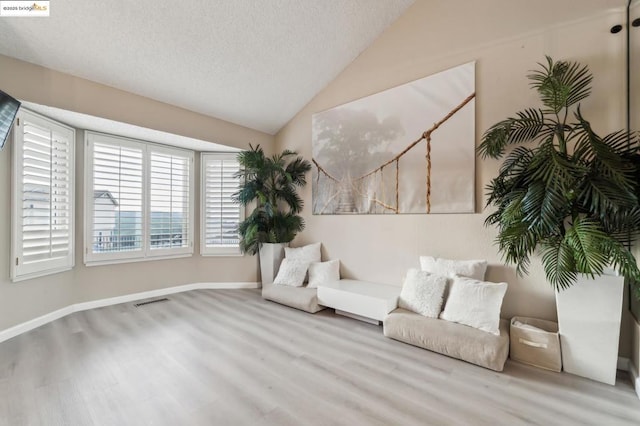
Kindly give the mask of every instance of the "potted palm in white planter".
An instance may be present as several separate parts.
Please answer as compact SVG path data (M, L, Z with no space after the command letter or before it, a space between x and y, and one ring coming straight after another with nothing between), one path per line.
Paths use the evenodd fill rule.
M636 260L629 249L629 242L635 238L640 230L640 161L637 138L621 131L600 137L580 112L580 102L590 95L592 76L587 67L574 62L554 61L547 56L547 62L528 76L542 103L542 107L526 109L490 127L485 133L478 151L482 157L506 158L497 176L488 184L488 205L496 208L485 220L485 225L498 227L497 245L506 263L515 264L519 275L527 272L531 256L538 251L548 281L555 288L565 371L613 384L615 380L624 276L635 283L640 277ZM595 343L594 336L600 333L604 343ZM586 314L588 318L573 318L574 313ZM605 273L610 267L617 276L609 276ZM612 301L615 306L605 306L600 303ZM506 148L511 145L520 145L507 152Z
M270 157L266 156L260 145L238 153L240 188L231 198L245 207L255 202L255 207L249 216L239 224L240 248L243 253L255 254L259 252L260 258L261 278L263 285L272 283L284 254L284 249L305 226L303 218L299 214L305 204L296 191L307 183L305 175L311 168L310 163L297 155L294 151L286 150Z

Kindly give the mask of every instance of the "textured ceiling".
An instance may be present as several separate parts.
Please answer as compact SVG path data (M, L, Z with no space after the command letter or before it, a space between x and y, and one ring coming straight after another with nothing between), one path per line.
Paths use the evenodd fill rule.
M56 0L51 2L50 18L0 18L0 53L6 55L258 130L274 134L397 19L414 0L183 0L172 2L152 0L112 0L103 2L82 0Z

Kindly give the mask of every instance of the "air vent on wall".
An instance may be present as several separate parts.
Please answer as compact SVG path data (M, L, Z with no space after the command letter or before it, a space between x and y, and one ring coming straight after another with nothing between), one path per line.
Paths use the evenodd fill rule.
M134 304L135 307L138 307L146 305L161 302L165 302L170 300L167 298L160 298L162 299L158 299L147 301Z

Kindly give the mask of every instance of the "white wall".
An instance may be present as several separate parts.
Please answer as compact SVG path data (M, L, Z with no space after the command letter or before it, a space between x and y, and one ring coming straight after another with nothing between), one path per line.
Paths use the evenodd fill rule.
M489 126L524 108L537 105L537 95L528 88L527 73L548 54L557 59L575 60L588 65L595 76L594 95L583 104L583 113L599 131L604 133L625 127L624 77L624 32L614 35L610 33L610 27L624 20L624 1L581 1L579 11L575 2L565 1L486 0L481 2L460 0L433 0L417 2L276 135L277 149L291 148L311 159L311 122L312 114L476 59L476 144ZM341 259L343 276L399 285L407 268L418 267L418 256L424 254L461 259L484 258L489 259L488 280L509 282L509 287L502 310L504 318L517 315L556 319L554 294L546 281L538 259L534 258L528 277L517 277L513 267L503 265L493 243L496 231L482 226L486 216L484 187L497 173L500 161L477 159L476 164L476 214L319 216L311 215L312 198L310 184L304 190L306 231L298 237L296 244L322 240L325 258ZM424 122L425 131L434 123Z
M257 258L252 256L238 257L201 257L198 253L199 199L196 195L195 238L195 255L187 258L90 267L85 267L82 260L83 240L83 160L84 154L83 131L77 131L76 152L76 247L75 268L71 271L14 283L9 280L10 236L10 190L11 142L0 153L0 211L5 213L0 219L0 331L71 304L197 282L256 282L258 278ZM273 150L274 138L269 135L135 95L0 55L0 88L16 98L180 135L247 149L249 143L261 144L268 153ZM199 190L199 161L195 162L197 195Z

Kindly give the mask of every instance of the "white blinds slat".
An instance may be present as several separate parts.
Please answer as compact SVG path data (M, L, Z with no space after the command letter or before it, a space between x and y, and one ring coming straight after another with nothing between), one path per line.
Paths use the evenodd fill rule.
M212 156L204 158L204 175L203 179L204 201L203 223L204 229L205 247L210 248L232 246L237 246L239 242L237 228L241 219L239 206L231 200L231 195L237 191L239 182L235 175L239 169L239 163L234 159L223 159Z

